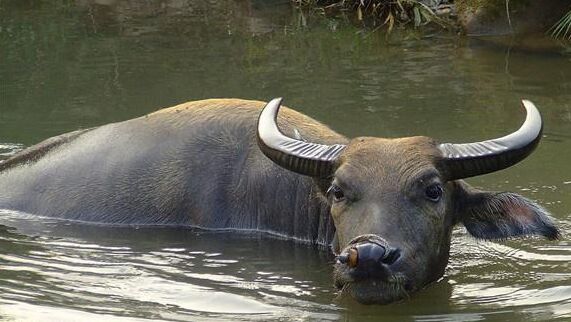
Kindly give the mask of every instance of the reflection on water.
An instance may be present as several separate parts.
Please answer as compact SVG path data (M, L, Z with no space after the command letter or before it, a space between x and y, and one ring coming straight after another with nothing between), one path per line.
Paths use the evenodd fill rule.
M406 302L384 307L367 307L350 303L337 303L331 286L330 273L331 256L310 247L265 236L240 235L168 228L116 227L77 224L6 211L2 211L0 269L1 312L15 319L40 319L46 313L61 320L99 320L101 316L174 320L187 320L192 317L208 320L249 320L298 319L303 318L319 320L378 320L380 316L390 319L408 316L420 321L463 320L479 320L485 317L503 319L508 313L547 319L571 316L571 294L569 266L569 249L562 246L552 246L545 250L542 242L534 241L529 251L502 244L473 242L460 230L456 231L451 263L444 279Z
M0 281L2 311L16 318L28 316L31 307L43 314L53 305L65 307L73 319L98 319L91 313L150 318L184 320L191 316L209 316L215 319L255 319L264 320L292 315L301 316L305 315L320 319L331 319L338 309L325 302L311 300L316 297L330 295L328 257L326 253L316 254L314 249L260 236L230 236L218 233L197 232L186 229L158 228L132 228L85 226L4 211L1 218L8 226L1 225Z
M24 1L0 1L0 160L50 135L122 120L188 100L213 97L233 97L263 99L284 95L286 103L326 123L349 136L363 135L397 137L421 134L452 142L477 140L502 135L518 127L524 115L516 104L523 97L534 100L545 118L545 138L535 154L515 168L470 180L472 184L490 189L515 191L536 200L553 212L563 232L571 230L571 67L571 58L565 48L551 42L510 39L465 39L446 34L422 34L400 31L392 37L360 30L340 19L329 19L293 10L287 0L265 1L211 0L207 1L165 0L138 1L130 0ZM4 211L0 212L0 317L10 320L44 320L47 315L58 321L95 320L203 320L484 321L571 319L571 246L567 237L558 242L530 239L493 243L473 240L460 228L455 231L450 262L444 278L407 301L387 306L363 306L337 298L331 280L332 257L325 251L266 236L206 232L187 229L89 226Z

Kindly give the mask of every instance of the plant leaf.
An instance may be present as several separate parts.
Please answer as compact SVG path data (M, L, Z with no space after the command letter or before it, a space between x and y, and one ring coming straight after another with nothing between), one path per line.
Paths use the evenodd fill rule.
M419 9L416 5L413 9L414 15L414 23L415 27L419 27L420 26L422 21L422 17Z

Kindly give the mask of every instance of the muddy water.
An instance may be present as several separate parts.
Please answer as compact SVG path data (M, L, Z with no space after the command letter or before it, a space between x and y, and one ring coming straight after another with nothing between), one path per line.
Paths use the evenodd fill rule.
M538 201L552 212L563 231L571 230L571 55L566 48L542 39L467 39L444 33L398 32L392 36L364 32L342 21L294 11L287 1L123 1L119 0L37 1L0 1L0 158L55 134L129 118L184 101L215 97L235 97L265 100L282 95L287 104L322 121L346 135L397 136L429 135L441 140L457 142L500 136L516 128L524 117L518 103L522 97L535 101L545 119L545 137L534 156L507 171L471 179L472 184L489 189L515 191ZM107 227L64 222L3 210L0 214L0 319L72 321L81 320L222 320L443 321L570 320L571 316L571 244L567 236L557 242L529 239L495 243L472 240L460 227L454 233L450 263L443 279L404 302L386 306L362 306L337 299L331 280L331 256L325 251L268 236L153 227Z

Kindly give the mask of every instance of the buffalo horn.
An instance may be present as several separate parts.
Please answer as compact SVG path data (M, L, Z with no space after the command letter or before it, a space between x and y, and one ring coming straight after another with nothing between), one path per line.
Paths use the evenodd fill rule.
M258 144L262 152L275 163L287 169L297 173L314 177L325 178L329 177L333 171L335 161L345 147L345 145L336 144L332 145L326 145L302 141L285 136L279 129L277 125L277 116L281 104L282 98L275 98L268 103L263 109L259 117L257 130Z
M479 142L460 144L444 143L437 146L442 153L443 169L448 180L455 180L484 174L507 168L519 162L533 152L540 140L543 126L541 117L539 112L533 103L527 100L523 100L522 103L526 110L527 116L522 126L516 131L506 136L500 138Z

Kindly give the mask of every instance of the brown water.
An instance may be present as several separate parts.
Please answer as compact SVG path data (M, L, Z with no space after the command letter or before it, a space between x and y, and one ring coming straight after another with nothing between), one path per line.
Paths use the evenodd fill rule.
M266 100L283 95L287 104L322 121L346 135L397 136L428 135L447 141L459 142L497 137L517 128L524 116L517 103L524 97L536 102L545 119L545 138L533 157L508 170L472 179L471 183L488 189L517 191L549 208L565 233L571 228L571 54L563 47L540 38L526 43L516 39L467 39L446 33L398 32L391 36L359 30L341 19L328 19L312 14L303 14L290 7L289 1L93 0L61 1L0 0L0 154L5 156L55 134L129 118L184 101L212 97L235 97ZM338 301L331 280L331 257L327 252L267 236L209 232L187 229L105 227L64 222L4 210L0 212L0 319L45 321L218 320L447 321L536 321L571 320L571 245L567 235L557 243L537 239L515 240L498 243L475 241L459 227L454 233L450 263L443 279L404 302L386 306L366 306Z

